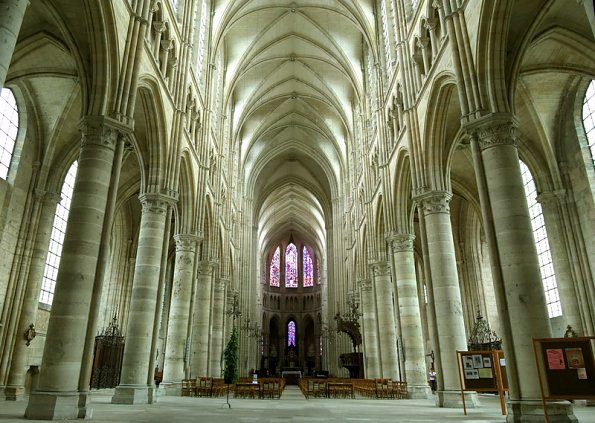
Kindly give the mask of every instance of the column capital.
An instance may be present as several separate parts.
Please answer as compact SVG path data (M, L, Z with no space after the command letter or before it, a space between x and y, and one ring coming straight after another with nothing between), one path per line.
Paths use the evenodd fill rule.
M372 289L372 284L370 280L368 279L364 279L357 281L357 285L358 284L361 291L371 291Z
M427 191L413 198L421 207L425 215L428 215L436 213L450 213L450 209L449 204L452 198L452 194L447 191Z
M197 270L199 275L210 276L212 275L216 265L216 262L212 261L204 260L205 261L201 261L197 262Z
M385 238L390 244L394 253L403 252L411 252L414 250L413 245L414 245L415 235L411 234L403 234L391 233Z
M226 298L226 302L229 304L233 304L234 300L238 295L238 291L234 289L229 289L227 292Z
M129 127L114 119L107 116L95 115L88 115L81 120L79 125L82 135L81 147L83 148L88 145L94 144L114 149L118 141L122 137L127 137L130 131Z
M166 214L167 207L176 202L172 197L163 194L155 193L143 193L139 195L139 200L142 206L142 213Z
M217 278L215 281L215 285L214 287L216 292L224 292L227 286L230 284L230 280L226 278Z
M378 260L370 263L369 264L369 265L373 272L374 276L390 276L391 274L391 269L389 264L388 261L384 260Z
M51 192L40 189L35 189L34 191L34 195L38 201L48 204L54 205L60 202L62 199L61 195L56 193Z
M492 147L507 145L517 147L516 138L516 131L518 126L518 122L512 115L504 113L500 114L494 113L469 122L464 126L469 134L476 138L478 142L481 151L485 150Z
M565 189L560 189L562 190L558 190L543 192L538 194L536 198L537 202L545 206L552 206L558 204L563 204L567 199Z
M199 242L199 238L195 235L189 234L175 234L174 238L176 245L176 251L180 251L195 252L197 243Z

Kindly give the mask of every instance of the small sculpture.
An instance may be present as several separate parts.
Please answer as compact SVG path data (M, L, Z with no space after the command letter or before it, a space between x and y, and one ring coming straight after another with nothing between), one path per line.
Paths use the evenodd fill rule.
M571 325L567 325L567 329L564 335L564 338L570 338L577 337L577 335L575 331L573 330Z
M31 341L35 338L36 334L35 327L34 329L34 324L30 324L28 329L24 332L24 337L26 341L26 346L29 346Z

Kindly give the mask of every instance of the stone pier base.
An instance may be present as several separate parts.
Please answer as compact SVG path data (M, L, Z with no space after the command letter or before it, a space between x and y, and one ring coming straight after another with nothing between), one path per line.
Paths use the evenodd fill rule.
M463 408L463 403L461 395L461 391L436 391L436 404L438 407L449 408ZM476 408L480 406L479 398L476 392L472 391L464 391L465 399L465 404L466 408Z
M25 388L22 386L7 386L4 390L4 394L6 401L21 401L25 399Z
M37 391L30 394L29 402L25 412L24 418L34 420L70 420L79 418L79 393L75 391L73 392L51 392Z
M112 398L112 404L149 404L149 386L145 385L119 385L115 390L114 396Z
M431 397L431 391L429 386L424 384L425 385L416 385L408 386L408 398L411 399L426 399Z
M507 401L507 414L506 423L542 423L546 421L542 402L538 401L520 400L522 401ZM575 422L579 422L574 414L572 408L572 404L566 401L550 402L546 403L547 407L547 411L550 423Z

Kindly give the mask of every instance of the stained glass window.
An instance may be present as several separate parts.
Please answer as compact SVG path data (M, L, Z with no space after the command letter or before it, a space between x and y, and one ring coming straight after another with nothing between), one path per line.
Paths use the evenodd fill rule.
M61 255L66 229L70 207L74 184L78 168L78 164L76 160L71 166L68 172L62 187L61 196L61 200L56 209L49 248L46 260L39 301L46 304L52 304Z
M271 261L270 268L270 286L274 286L279 287L280 283L280 249L281 248L277 247Z
M298 256L297 247L292 242L287 246L285 255L286 259L286 263L285 268L286 272L285 277L285 288L298 288Z
M550 318L562 315L561 305L548 239L541 206L537 201L536 187L529 168L520 160L521 170L529 211L540 266L540 270L545 293L548 312Z
M288 324L288 332L287 336L288 342L288 346L296 346L296 326L294 321L290 321Z
M304 245L303 250L303 287L309 287L313 286L313 280L314 282L313 273L313 266L312 259L308 250Z
M11 161L16 140L19 125L18 110L15 98L11 90L7 88L2 88L0 94L0 178L6 179Z

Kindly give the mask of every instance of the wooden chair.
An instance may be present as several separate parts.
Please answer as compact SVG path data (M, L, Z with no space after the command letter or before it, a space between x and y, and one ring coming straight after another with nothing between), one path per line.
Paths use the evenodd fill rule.
M181 396L193 396L194 392L192 388L191 380L189 379L183 379L182 382L182 389Z
M210 377L202 377L198 379L198 383L196 389L196 396L201 397L211 397L213 393L213 385L212 378Z
M328 396L326 380L322 379L314 379L310 382L312 383L311 392L311 396L315 398L323 398Z
M393 391L388 379L375 379L376 394L376 398L386 399L391 398L393 398Z
M393 383L395 395L395 398L400 399L404 399L408 398L407 382L399 381L394 381Z

